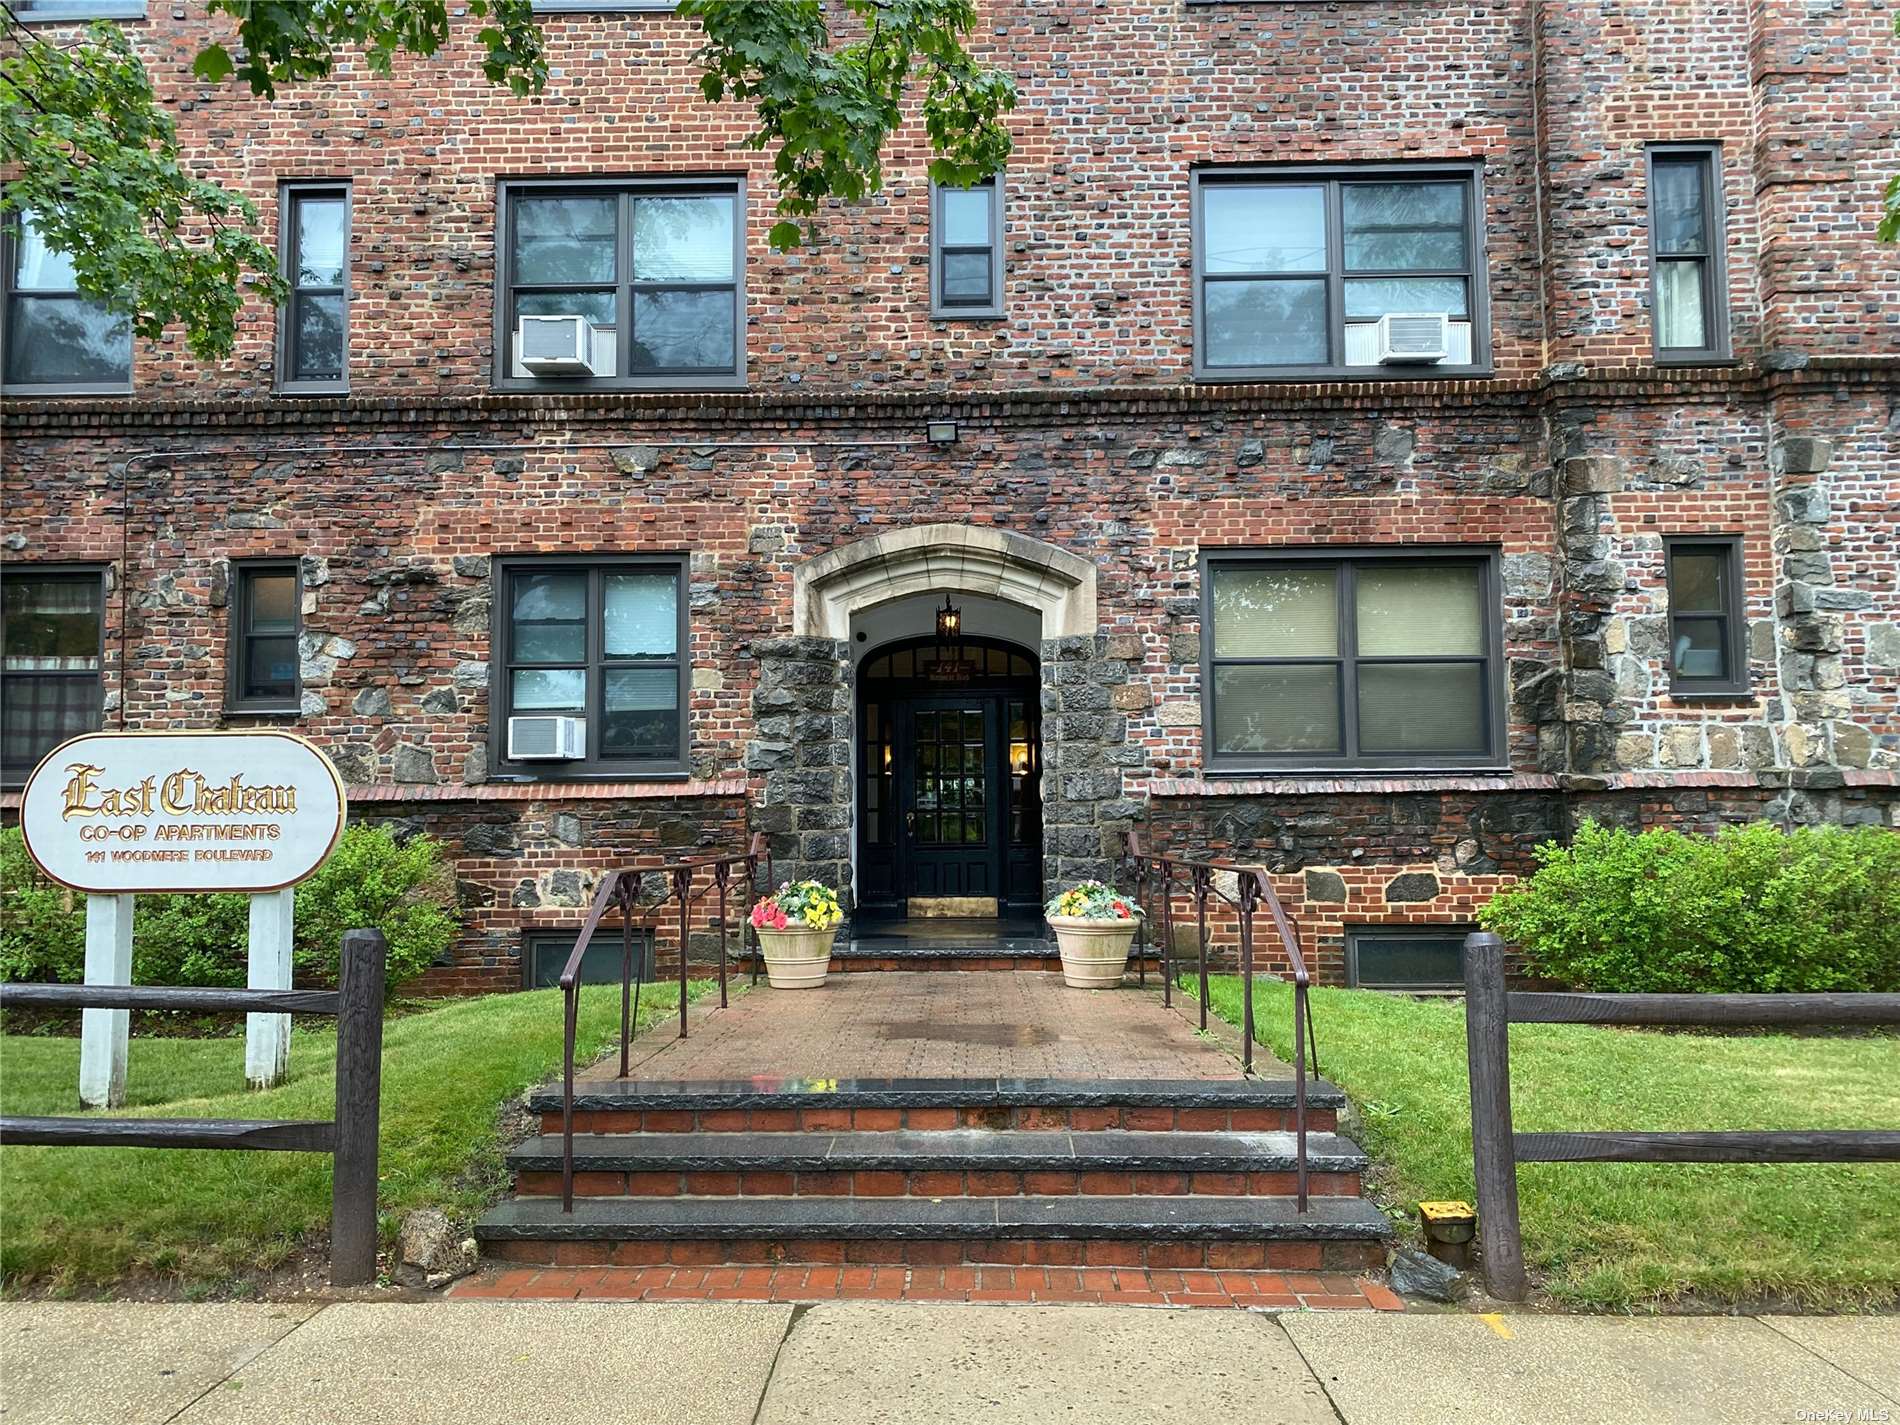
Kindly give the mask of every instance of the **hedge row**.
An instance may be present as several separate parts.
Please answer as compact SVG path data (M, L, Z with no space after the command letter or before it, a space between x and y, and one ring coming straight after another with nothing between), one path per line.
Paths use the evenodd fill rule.
M1755 992L1900 991L1900 834L1878 827L1813 827L1784 832L1765 822L1727 828L1712 838L1659 829L1635 834L1585 821L1568 846L1546 844L1538 849L1536 874L1493 899L1478 920L1522 949L1529 971L1584 990L1619 992Z
M455 882L438 842L421 836L398 843L384 829L349 828L323 867L296 889L293 964L297 983L334 983L343 932L356 926L381 928L389 942L387 981L390 989L419 973L453 945L461 929ZM247 978L248 897L240 894L139 896L134 910L134 981L158 985L243 986ZM83 982L85 926L84 897L46 880L31 862L17 827L0 832L0 980Z

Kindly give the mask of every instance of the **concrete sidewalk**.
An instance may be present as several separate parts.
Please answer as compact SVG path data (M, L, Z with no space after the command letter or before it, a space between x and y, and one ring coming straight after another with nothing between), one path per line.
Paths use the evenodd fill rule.
M0 1419L7 1423L357 1425L518 1425L663 1421L670 1425L859 1425L968 1420L1028 1425L1071 1419L1102 1425L1243 1419L1250 1425L1444 1425L1448 1422L1592 1422L1671 1417L1699 1422L1900 1421L1900 1318L1619 1318L1185 1310L838 1303L804 1309L774 1305L449 1301L413 1304L159 1305L6 1303L0 1306Z

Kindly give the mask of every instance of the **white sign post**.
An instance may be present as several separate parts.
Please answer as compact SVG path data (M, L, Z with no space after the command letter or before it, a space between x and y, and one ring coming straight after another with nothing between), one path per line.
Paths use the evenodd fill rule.
M310 743L287 732L92 733L63 743L40 762L22 793L21 828L29 855L49 878L87 894L86 983L130 985L134 894L240 892L251 894L248 983L251 988L290 989L295 885L321 866L342 833L346 814L342 783L329 759ZM118 1107L124 1102L129 1010L84 1010L79 1097L87 1107ZM251 1087L268 1087L282 1081L288 1069L289 1015L247 1015L246 1078Z

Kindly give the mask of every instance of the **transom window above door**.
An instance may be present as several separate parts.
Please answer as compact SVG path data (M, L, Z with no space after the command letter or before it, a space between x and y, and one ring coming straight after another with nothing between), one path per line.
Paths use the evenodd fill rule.
M1196 379L1272 379L1321 376L1392 379L1489 373L1490 364L1481 189L1478 166L1202 171L1193 178L1195 317Z
M685 771L688 680L683 561L676 557L610 559L522 558L498 562L493 764L503 776L556 780L575 776L679 774Z
M743 382L743 306L744 192L738 179L680 183L503 184L502 194L501 280L497 303L498 385L508 389L669 389L741 386Z
M1446 767L1496 764L1502 760L1503 715L1495 561L1489 553L1404 553L1207 556L1203 585L1203 733L1209 769Z

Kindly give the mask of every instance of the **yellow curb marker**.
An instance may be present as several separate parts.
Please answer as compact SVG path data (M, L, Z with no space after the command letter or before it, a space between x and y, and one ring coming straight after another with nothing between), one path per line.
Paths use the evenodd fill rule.
M1509 1340L1514 1339L1514 1334L1505 1323L1502 1315L1498 1313L1483 1313L1478 1316L1492 1331L1502 1339Z

